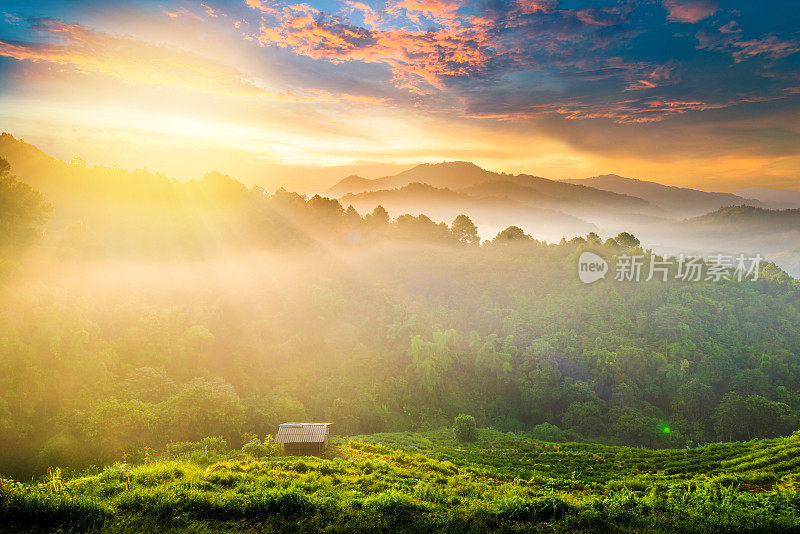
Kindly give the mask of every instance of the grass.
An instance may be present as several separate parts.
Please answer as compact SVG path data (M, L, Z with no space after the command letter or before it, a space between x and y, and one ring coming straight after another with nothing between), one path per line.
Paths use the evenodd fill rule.
M419 433L378 434L338 440L326 457L253 458L238 451L210 460L173 461L144 466L109 466L99 474L66 480L62 491L55 491L44 481L40 484L22 484L4 479L0 483L0 524L9 531L128 532L151 530L162 532L452 532L800 532L800 492L795 488L800 477L795 459L800 457L800 437L714 445L694 449L663 451L573 443L547 444L518 435L480 430L477 443L458 444L448 430Z

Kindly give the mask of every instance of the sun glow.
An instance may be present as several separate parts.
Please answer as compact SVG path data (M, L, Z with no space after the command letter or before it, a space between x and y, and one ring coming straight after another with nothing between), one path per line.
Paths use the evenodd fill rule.
M294 174L298 187L320 191L336 182L323 169L346 165L363 174L380 162L401 165L448 160L469 160L495 170L530 173L557 179L614 173L705 189L730 190L753 178L779 186L794 187L800 160L786 141L797 134L791 101L799 94L794 86L750 95L726 94L716 100L681 83L678 62L661 64L620 57L630 44L624 39L593 43L593 31L607 23L582 12L574 14L586 27L566 38L547 26L527 27L549 9L516 2L502 20L458 4L409 2L383 13L361 3L347 3L329 12L311 5L206 3L200 6L142 6L125 11L79 10L46 18L26 17L24 6L5 17L7 35L0 34L0 56L4 56L2 101L3 128L67 159L77 155L92 163L150 167L184 179L218 167L247 183L275 187ZM733 57L718 58L720 69L746 55L756 69L759 59L792 57L799 48L793 42L774 38L751 41ZM489 22L515 29L508 42L499 41L487 30ZM593 51L590 65L578 64L574 54L587 46ZM294 167L320 171L320 178L297 176ZM553 56L544 62L534 51L545 48ZM568 17L566 8L551 17ZM702 46L723 49L722 43Z

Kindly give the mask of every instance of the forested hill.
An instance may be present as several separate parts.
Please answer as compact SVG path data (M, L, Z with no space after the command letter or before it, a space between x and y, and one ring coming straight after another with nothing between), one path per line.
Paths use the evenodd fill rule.
M692 218L684 221L684 226L698 230L720 233L732 233L746 231L753 233L792 232L800 232L800 209L770 210L747 206L728 206L702 216Z
M653 447L681 447L713 441L785 435L800 426L800 293L797 282L771 264L763 263L758 281L616 283L611 276L587 286L577 280L577 257L589 249L610 260L618 254L642 253L637 239L627 233L602 241L594 234L551 245L540 242L513 226L481 246L469 217L459 217L450 225L436 224L425 216L390 218L380 209L364 217L324 197L305 198L282 191L270 196L255 189L213 199L198 198L163 220L128 219L142 223L115 237L107 227L86 228L103 236L110 251L85 245L82 233L63 233L56 242L44 226L49 207L46 200L2 169L0 196L21 210L0 213L7 227L32 227L25 240L4 244L4 272L0 292L0 472L26 478L51 466L76 467L107 464L148 447L163 448L166 444L223 435L233 447L241 446L242 433L269 434L285 420L329 420L338 434L420 429L448 424L457 413L473 413L481 425L506 430L548 429L550 436ZM162 255L144 255L156 233L175 239ZM34 209L36 218L18 217Z

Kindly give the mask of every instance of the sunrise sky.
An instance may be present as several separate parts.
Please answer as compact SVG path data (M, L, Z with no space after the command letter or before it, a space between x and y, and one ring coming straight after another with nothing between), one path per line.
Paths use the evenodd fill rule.
M246 183L310 191L323 189L352 171L370 177L392 174L415 163L467 159L492 170L530 173L557 179L611 173L710 190L730 190L750 186L800 188L800 16L796 1L649 0L594 2L546 0L485 1L431 0L331 0L297 3L263 0L189 2L5 1L0 2L0 128L64 160L79 156L91 163L158 170L180 179L198 178L211 169L227 173Z

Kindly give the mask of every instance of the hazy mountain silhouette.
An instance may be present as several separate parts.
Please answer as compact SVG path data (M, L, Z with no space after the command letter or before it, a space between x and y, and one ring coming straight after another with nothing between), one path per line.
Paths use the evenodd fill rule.
M746 231L750 234L758 232L769 233L787 231L800 232L800 209L771 210L748 206L728 206L704 215L688 219L681 224L704 230L712 229L719 232L737 232Z
M500 230L513 224L520 225L537 239L556 240L597 230L596 226L575 216L554 210L534 207L522 201L505 197L490 196L478 197L446 188L439 188L420 183L412 183L399 188L345 195L338 200L344 206L351 205L361 213L368 213L380 204L394 217L407 213L414 215L424 214L436 221L451 222L459 214L468 214L478 227L484 239L492 237Z
M338 197L350 194L355 194L373 190L375 180L368 179L357 175L350 175L339 182L332 188L327 191L326 194L333 197Z
M461 192L470 196L484 198L488 197L505 198L543 207L554 208L581 206L585 208L611 207L637 212L655 211L647 202L629 195L606 191L590 187L562 182L525 174L514 175L489 171L469 162L458 161L433 164L422 164L395 175L371 180L356 176L346 177L325 193L337 197L374 191L382 191L400 188L413 183L426 184L436 188Z
M485 240L511 225L517 225L538 239L557 240L596 231L605 238L626 230L637 235L644 244L662 252L758 252L776 261L795 276L800 273L800 210L762 209L776 204L793 202L799 192L753 188L742 191L757 198L747 199L728 193L713 193L609 175L583 180L554 181L535 176L491 172L466 162L420 165L393 176L372 180L353 175L346 178L329 190L329 196L338 196L344 208L351 204L363 215L382 204L394 218L403 214L424 215L449 224L462 212L472 218ZM160 227L190 209L208 216L208 209L223 210L227 200L247 196L247 188L229 177L211 172L201 181L178 182L160 173L87 165L79 160L69 163L52 157L7 133L0 137L0 156L9 160L15 175L41 192L55 206L50 225L51 234L66 233L75 223L95 234L121 236L134 235L131 229L145 224L150 228L141 239L156 239Z
M724 206L742 205L763 206L758 200L745 198L730 193L714 192L708 192L684 187L668 186L655 182L622 177L614 174L609 174L583 179L568 179L563 182L574 184L580 184L607 191L634 196L643 199L680 217L690 217L716 210Z
M632 196L613 193L581 185L569 184L528 175L517 175L515 176L503 176L504 180L499 180L481 183L464 188L458 191L477 197L490 197L507 198L529 203L555 207L574 207L579 206L585 209L604 208L617 208L642 213L656 211L647 201Z
M767 203L777 208L785 209L800 208L800 191L791 189L768 189L760 187L750 187L750 188L734 191L735 194L743 197L755 199L766 204Z
M728 206L707 214L682 220L669 226L637 233L649 242L658 245L659 250L673 254L684 253L696 253L707 255L713 252L759 254L763 257L777 262L781 267L794 276L800 276L800 209L780 210L772 210L748 206Z
M494 179L501 175L483 169L472 163L461 161L435 164L422 164L397 174L376 179L367 179L357 176L350 176L342 180L328 190L326 194L336 197L340 197L347 194L394 189L408 185L415 182L427 184L437 188L447 188L454 190Z
M19 178L42 192L46 198L57 205L56 216L68 206L76 206L100 201L129 203L145 199L149 201L159 199L166 203L174 200L174 190L180 183L161 173L155 173L142 169L131 171L115 167L108 167L99 165L91 166L79 160L69 163L47 155L35 146L4 132L0 137L0 156L8 160L14 172Z

